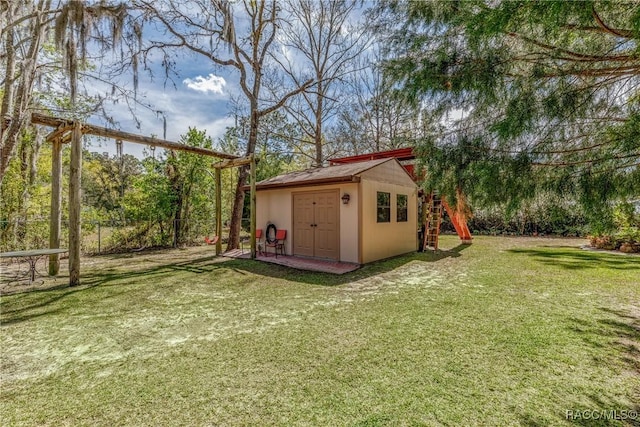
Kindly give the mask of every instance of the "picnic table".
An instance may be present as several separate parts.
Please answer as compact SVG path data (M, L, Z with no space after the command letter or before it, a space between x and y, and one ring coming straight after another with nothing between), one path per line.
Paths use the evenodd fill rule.
M24 260L29 264L29 270L24 274L18 274L13 281L11 282L21 280L18 278L23 276L28 277L29 283L30 285L35 281L36 275L43 276L37 272L36 266L39 259L46 256L68 252L68 249L64 248L58 248L56 249L38 249L4 252L0 253L0 258L16 259L17 261Z

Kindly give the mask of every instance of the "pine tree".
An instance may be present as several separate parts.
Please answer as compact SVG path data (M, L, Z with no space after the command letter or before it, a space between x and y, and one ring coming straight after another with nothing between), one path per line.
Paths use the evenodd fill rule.
M427 186L440 189L452 197L459 187L478 203L507 202L512 208L542 190L551 190L559 194L574 194L594 215L612 199L640 195L640 91L640 4L636 2L606 1L561 1L454 1L410 2L387 1L377 11L378 26L386 31L389 55L385 67L398 86L400 95L407 101L424 106L432 116L433 131L431 136L418 142L418 151L427 172Z

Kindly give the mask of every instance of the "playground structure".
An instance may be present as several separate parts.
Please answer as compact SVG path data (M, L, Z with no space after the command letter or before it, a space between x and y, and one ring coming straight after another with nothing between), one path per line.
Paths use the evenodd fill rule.
M69 267L69 285L74 286L80 284L80 240L81 236L80 223L81 201L80 186L82 170L82 137L87 134L112 139L121 147L122 141L179 151L183 151L216 158L221 160L211 165L215 172L216 202L216 256L222 252L220 235L222 231L221 190L221 169L228 168L250 166L250 235L251 257L256 258L256 161L254 156L241 157L205 148L189 146L171 141L106 128L73 120L59 118L33 113L31 119L32 124L55 128L46 136L46 141L52 144L52 162L51 171L52 179L49 242L49 249L60 249L61 211L62 161L61 151L64 144L71 144L71 151L69 181L69 235L68 239ZM421 196L422 215L420 221L424 230L420 244L420 249L430 248L437 249L439 229L443 210L447 212L462 242L468 244L472 238L466 223L465 211L459 207L452 209L444 198L432 193ZM396 158L416 182L421 181L414 173L414 156L411 147L375 153L332 159L331 164L336 165L376 159ZM49 256L49 275L57 275L60 267L59 254L55 253Z
M455 209L450 206L445 197L439 196L436 192L420 194L421 216L420 222L422 230L420 250L430 249L437 250L438 246L438 240L443 211L446 212L463 244L472 244L472 237L466 221L466 215L461 202L463 195L458 192L458 205ZM420 184L421 177L415 174L415 156L412 147L398 149L332 159L329 164L336 165L360 162L368 160L391 158L396 158L416 183Z
M52 144L52 178L49 249L58 249L60 245L61 211L62 158L61 153L63 144L71 143L71 152L69 182L69 285L74 286L80 284L80 223L81 202L82 140L83 135L92 135L114 139L119 145L123 141L155 147L187 152L221 159L223 160L211 165L215 169L216 193L216 235L220 236L222 229L221 194L221 170L224 168L250 165L251 199L251 257L255 259L256 253L255 230L256 226L255 215L255 156L241 157L204 148L190 146L162 139L148 137L80 122L76 120L69 120L33 113L31 119L33 124L54 128L46 137L46 141ZM59 254L51 254L49 260L49 275L57 275L60 267ZM217 256L221 253L221 238L215 243Z

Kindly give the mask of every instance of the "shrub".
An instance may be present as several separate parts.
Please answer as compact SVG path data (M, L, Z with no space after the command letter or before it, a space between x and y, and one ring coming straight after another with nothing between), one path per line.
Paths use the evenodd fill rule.
M634 206L630 203L626 202L622 202L615 206L613 210L613 218L616 229L610 232L599 232L590 237L591 246L601 249L618 250L627 253L640 253L640 214L637 213Z
M506 206L499 206L474 210L474 215L468 222L469 227L473 234L499 234L522 235L548 235L581 236L586 235L586 219L579 205L574 201L551 194L541 194L533 200L525 203L515 212L508 212ZM443 224L443 231L454 230L447 219Z

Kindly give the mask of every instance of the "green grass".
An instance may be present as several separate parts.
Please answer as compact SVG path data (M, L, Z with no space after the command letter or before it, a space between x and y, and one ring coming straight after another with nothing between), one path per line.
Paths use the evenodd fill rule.
M83 286L4 296L1 302L1 365L0 425L325 425L381 426L386 425L568 425L566 410L639 410L640 397L640 258L579 250L579 240L476 238L472 246L457 246L457 239L444 236L442 246L451 250L438 253L413 254L376 263L342 276L303 272L246 260L223 260L204 252L179 251L93 258L83 267ZM576 420L582 425L624 425L621 421Z

